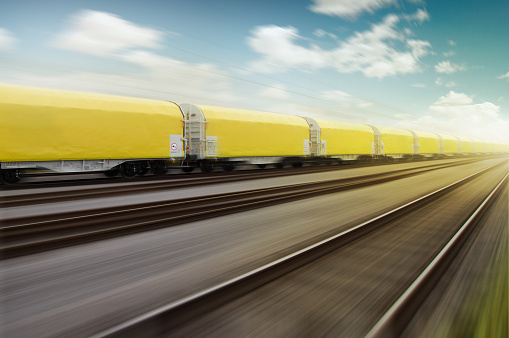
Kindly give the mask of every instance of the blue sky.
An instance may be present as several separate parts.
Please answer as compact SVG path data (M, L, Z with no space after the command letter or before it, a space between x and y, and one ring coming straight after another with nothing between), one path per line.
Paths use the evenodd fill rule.
M303 0L285 1L269 0L247 1L238 0L108 1L36 1L19 0L0 2L0 78L3 83L133 96L330 118L356 122L446 133L509 142L509 3L505 0L449 0L437 1L403 0Z

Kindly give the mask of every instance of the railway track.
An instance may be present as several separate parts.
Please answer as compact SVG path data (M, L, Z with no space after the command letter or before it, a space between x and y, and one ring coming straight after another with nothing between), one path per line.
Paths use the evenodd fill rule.
M393 225L398 222L404 224L406 219L411 219L425 208L433 209L461 187L465 188L508 163L504 161L467 177L406 204L298 251L234 278L193 294L144 314L95 335L94 337L119 337L127 335L160 336L173 336L198 334L217 329L216 335L220 335L229 328L222 319L232 316L242 317L244 307L256 308L265 301L264 294L279 294L283 291L271 292L270 285L277 290L287 290L292 287L287 284L291 274L296 275L298 279L310 280L314 273L310 266L328 259L337 264L342 258L337 251L350 247L358 252L357 243L366 242L366 238L378 238L382 232L388 237L390 231L402 231ZM441 234L433 235L444 242L439 245L440 250L428 249L426 255L419 262L423 267L418 274L409 273L413 280L402 290L398 289L399 297L378 296L384 301L373 307L385 309L380 316L377 312L371 316L375 319L363 319L368 323L366 328L355 327L353 335L375 337L396 336L401 332L426 294L455 255L476 222L494 200L502 185L507 183L509 173L505 175L496 187L476 205L474 212L464 215L455 229L448 230L451 234L446 238ZM252 325L250 333L256 335L258 327ZM239 298L247 299L247 303L240 302ZM328 334L335 335L333 330L329 328ZM243 329L249 329L244 325L240 324ZM340 331L348 336L347 331ZM366 294L358 297L366 298ZM334 300L327 298L329 303ZM340 287L334 284L335 289Z
M474 211L455 233L453 237L446 243L440 251L414 281L396 301L392 305L365 336L371 338L393 336L399 336L403 331L423 302L428 294L456 256L469 236L474 230L484 213L488 210L490 206L496 199L496 195L501 192L503 184L507 184L509 175L508 173Z
M154 181L152 179L142 182L132 181L128 181L121 185L92 187L67 190L60 190L35 193L33 192L22 194L4 196L3 207L10 207L25 206L46 203L52 203L65 201L118 196L137 193L145 193L170 190L171 189L179 189L212 184L237 182L247 180L272 178L339 170L347 168L357 168L365 166L363 165L350 165L341 167L333 166L329 166L294 168L285 170L269 169L252 172L232 172L209 174L204 176L192 177L188 177L194 175L181 175L178 179L174 178ZM465 165L479 160L477 159L467 159L456 162L443 164L434 164L422 166L428 168L441 168L450 166Z
M134 206L112 207L93 213L85 211L6 219L0 229L3 239L0 248L0 253L6 258L19 256L66 246L138 232L176 225L184 223L277 204L315 196L374 185L463 164L470 163L468 162L441 164L356 177L267 188L238 192L180 199L155 203L147 203Z

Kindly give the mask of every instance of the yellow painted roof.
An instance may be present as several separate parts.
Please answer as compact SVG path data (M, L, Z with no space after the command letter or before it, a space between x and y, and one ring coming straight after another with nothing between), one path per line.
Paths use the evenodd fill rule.
M166 113L164 109L169 106L175 106L174 104L166 101L99 94L74 92L58 90L22 87L0 85L0 104L16 104L26 106L40 106L64 108L77 108L82 110L97 109L104 111L116 111L152 113Z
M458 141L458 138L455 136L450 135L446 134L440 134L442 133L438 134L439 135L445 140L449 140Z
M409 136L413 137L412 133L410 131L402 129L390 127L377 127L381 134L391 134L396 135Z
M320 118L315 118L315 119L318 123L321 129L322 128L330 128L339 129L354 130L368 132L373 133L373 129L367 125L363 124L347 122L335 120L328 120Z
M426 138L439 139L439 136L437 134L429 132L419 131L414 131L416 135L420 138Z
M203 105L196 105L203 111L206 120L219 119L236 120L246 122L252 122L278 124L308 126L307 122L302 118L298 116L264 112L247 110L241 109L218 107Z

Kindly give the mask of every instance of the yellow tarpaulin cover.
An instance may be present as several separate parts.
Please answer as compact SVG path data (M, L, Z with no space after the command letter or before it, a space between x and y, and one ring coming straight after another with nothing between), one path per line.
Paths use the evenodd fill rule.
M495 152L499 152L508 151L505 149L509 147L509 146L503 145L502 143L498 142L492 142L492 151Z
M206 136L217 136L217 157L244 157L267 156L304 156L304 140L309 138L309 125L303 118L296 116L217 107L197 105L202 111L207 122L206 127Z
M420 154L438 154L439 152L440 144L440 140L437 134L432 133L428 132L418 131L414 131L417 136L418 136L418 140L420 148Z
M381 141L384 145L384 154L412 154L412 147L414 140L412 133L410 131L401 129L385 127L377 127L381 134Z
M371 154L371 145L374 140L374 132L372 128L366 125L339 121L319 119L314 119L317 121L321 129L321 140L326 140L326 154L329 155L356 154Z
M6 162L19 161L39 161L62 160L151 158L170 158L170 134L182 134L182 115L178 106L169 102L144 99L28 88L4 86L0 86L0 161Z
M481 153L485 152L484 149L484 143L482 140L474 138L472 138L473 144L473 152L477 153Z
M472 153L473 151L473 142L470 138L464 137L459 137L461 146L461 152L464 153Z
M443 152L446 154L451 154L458 153L458 149L459 143L458 138L454 136L443 134L438 134L442 137L443 143Z

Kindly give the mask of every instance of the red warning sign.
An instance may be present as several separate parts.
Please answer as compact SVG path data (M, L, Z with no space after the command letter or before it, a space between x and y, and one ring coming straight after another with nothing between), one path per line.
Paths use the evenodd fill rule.
M178 144L176 143L171 143L171 150L175 151L176 150L178 149Z

